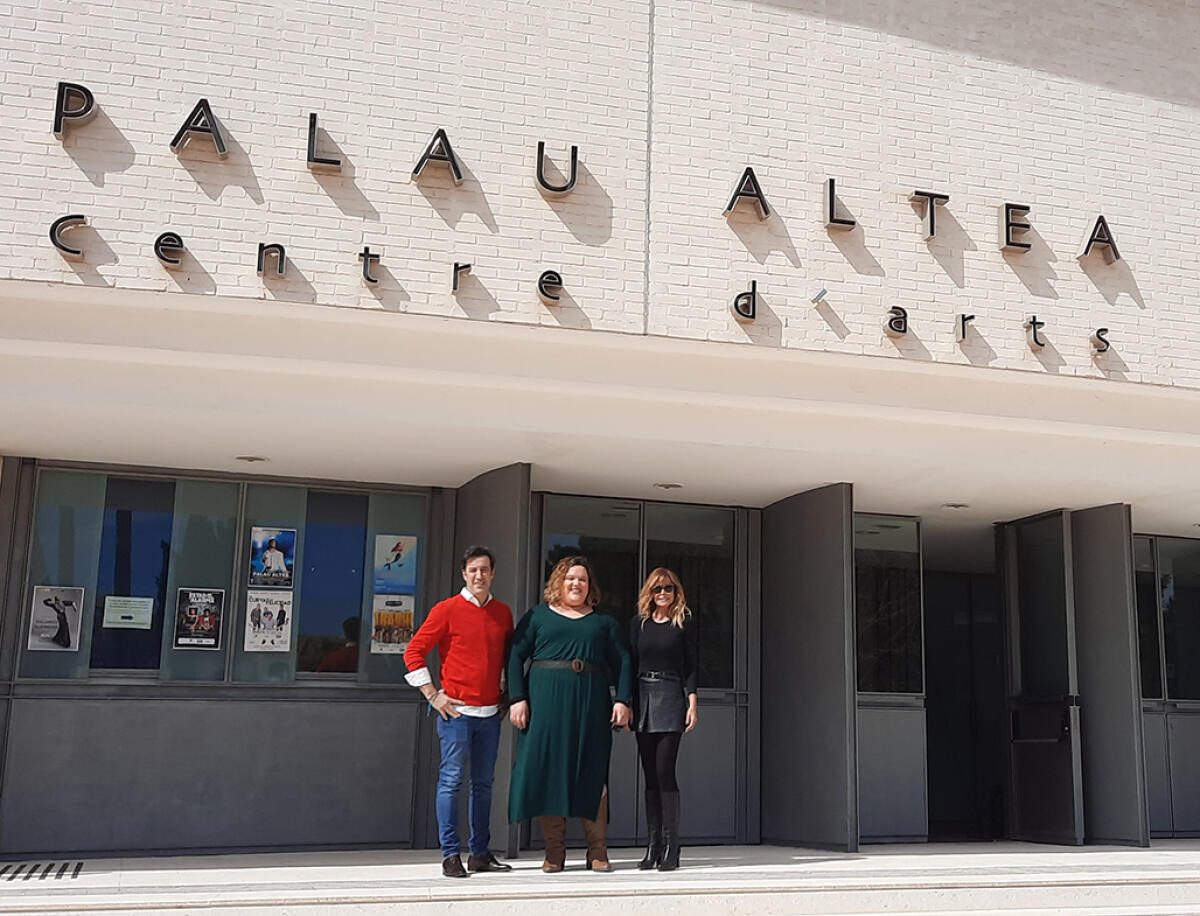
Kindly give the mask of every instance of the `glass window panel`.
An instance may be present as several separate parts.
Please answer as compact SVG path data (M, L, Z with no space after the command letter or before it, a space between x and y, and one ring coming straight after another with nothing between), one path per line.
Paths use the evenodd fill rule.
M660 566L672 569L680 578L697 627L698 649L698 686L703 687L732 688L734 679L735 514L733 510L679 505L648 504L645 509L646 572Z
M1137 537L1134 541L1135 588L1142 697L1159 699L1163 697L1160 658L1159 624L1157 579L1154 564L1153 542L1151 538Z
M310 490L308 494L305 540L304 586L297 594L296 621L299 629L297 671L328 674L356 674L358 670L358 652L363 590L368 499L366 494L327 492Z
M46 470L39 473L35 505L29 576L20 642L22 648L21 675L28 678L86 677L90 655L92 612L95 602L107 478L102 474L67 471ZM33 600L36 586L80 587L84 589L83 605L78 610L79 639L76 650L31 651L28 647L30 604Z
M175 486L174 523L171 538L171 557L159 677L168 680L219 681L224 679L227 654L237 635L237 614L233 602L234 565L240 486L231 482L194 480L179 480ZM180 588L192 595L208 596L215 591L223 594L210 596L222 602L214 636L211 617L216 613L201 605L193 616L202 622L199 639L187 625L178 626ZM210 622L203 626L204 614L210 614ZM217 642L215 649L206 644L210 639Z
M1016 528L1017 568L1017 609L1019 629L1021 692L1026 697L1062 696L1072 693L1068 663L1068 631L1065 552L1062 516L1056 514L1039 520L1018 524Z
M294 598L303 587L305 554L305 518L307 511L307 488L254 483L246 485L245 518L241 534L238 606L229 618L238 620L238 627L230 633L234 641L233 680L246 682L288 683L294 680L297 646ZM291 571L291 588L251 583L252 537L255 528L279 529L296 532ZM260 558L255 577L264 582L275 581L263 573L265 567ZM276 626L278 610L283 610L289 619L284 627ZM251 595L262 597L251 609L247 605ZM247 637L251 648L247 652Z
M360 653L365 679L372 683L403 683L406 672L402 652L411 636L414 614L419 610L425 610L443 595L426 601L423 590L423 562L426 546L427 499L422 495L399 493L372 493L369 498L364 567ZM391 570L376 583L375 570L377 540L385 563L392 561L394 555L388 550L402 539L415 538L415 545L406 549L400 560L404 574L395 574ZM375 607L378 603L381 614L379 630L375 628ZM524 572L500 570L498 574L514 577Z
M173 523L174 481L108 477L96 598L92 628L91 667L97 669L154 670L159 666ZM120 614L115 605L125 598L151 602L148 626L143 625L141 610L128 607Z
M862 692L922 693L923 684L920 553L917 519L854 514L857 653L857 689Z
M589 560L595 571L602 598L597 609L616 618L624 634L628 632L629 622L635 612L637 594L641 584L639 580L640 504L630 501L569 497L546 496L543 525L544 538L543 587L557 562L565 556L582 555ZM540 593L535 600L542 601Z
M1163 636L1165 651L1167 694L1172 699L1200 699L1200 541L1174 538L1157 538L1158 566L1161 595Z

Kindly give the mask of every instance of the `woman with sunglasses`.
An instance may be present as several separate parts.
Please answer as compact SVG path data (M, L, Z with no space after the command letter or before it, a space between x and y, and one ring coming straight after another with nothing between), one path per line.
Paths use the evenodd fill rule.
M696 633L681 582L673 571L660 567L651 571L638 596L638 613L631 622L630 642L637 676L634 727L644 778L648 848L638 868L668 871L678 868L680 852L680 799L675 770L682 732L691 731L697 725L696 658Z

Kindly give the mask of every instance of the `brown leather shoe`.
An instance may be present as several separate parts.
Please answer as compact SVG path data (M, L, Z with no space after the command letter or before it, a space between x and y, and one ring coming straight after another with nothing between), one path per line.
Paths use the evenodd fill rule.
M583 818L581 820L587 843L586 860L586 869L597 872L609 872L614 871L609 861L606 843L608 803L607 786L603 789L597 816L594 820Z
M513 870L510 864L500 862L490 851L486 854L477 856L473 855L468 856L467 869L471 872L481 872L488 871L505 872Z
M464 868L460 856L456 854L444 858L442 864L442 870L443 876L453 878L464 878L468 877L468 873Z

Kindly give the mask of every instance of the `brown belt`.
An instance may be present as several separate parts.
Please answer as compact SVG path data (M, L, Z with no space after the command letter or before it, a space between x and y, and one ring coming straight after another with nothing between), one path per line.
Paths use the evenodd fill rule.
M596 664L577 658L569 660L534 660L531 664L531 668L537 668L563 670L571 670L578 674L589 672L596 672L602 670Z

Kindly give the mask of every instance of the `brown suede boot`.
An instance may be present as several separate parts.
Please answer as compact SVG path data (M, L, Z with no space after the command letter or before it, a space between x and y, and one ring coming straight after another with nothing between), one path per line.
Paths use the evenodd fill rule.
M554 873L561 872L564 868L566 852L565 840L566 828L566 817L543 816L538 819L545 842L545 859L541 870L546 873Z
M602 792L598 813L595 820L580 818L587 842L586 863L587 869L599 872L611 872L613 869L609 861L606 842L607 838L607 818L608 804L607 787Z

